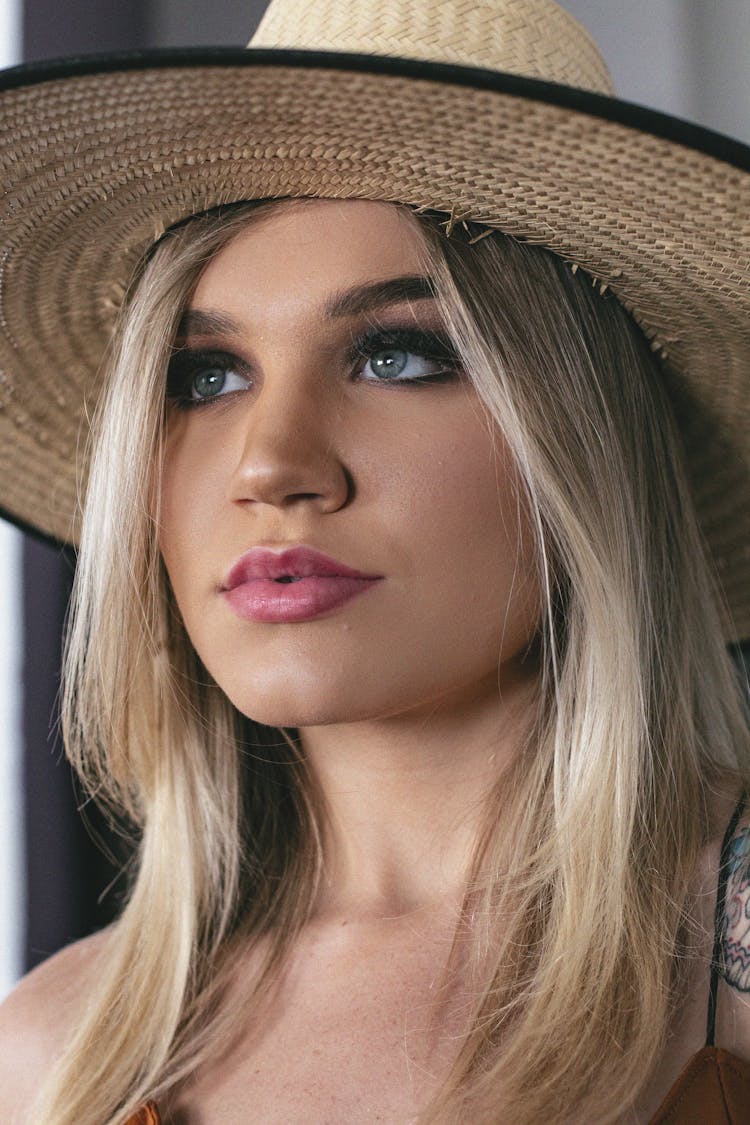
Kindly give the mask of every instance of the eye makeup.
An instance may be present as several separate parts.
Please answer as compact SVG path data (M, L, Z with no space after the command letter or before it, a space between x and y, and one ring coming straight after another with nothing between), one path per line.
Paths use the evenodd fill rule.
M459 378L462 372L460 361L447 333L443 330L421 327L411 322L406 325L389 325L369 324L364 330L354 335L344 354L344 364L358 382L391 387L401 385L412 387L422 384L431 385L450 382ZM178 408L202 407L246 390L252 383L252 373L248 365L231 350L199 347L187 343L176 349L169 364L166 391L167 398ZM393 361L395 355L412 357L419 362L411 364L418 370L414 375L402 377L397 374L384 377L365 373L370 362L380 356L383 370L403 370L405 365Z

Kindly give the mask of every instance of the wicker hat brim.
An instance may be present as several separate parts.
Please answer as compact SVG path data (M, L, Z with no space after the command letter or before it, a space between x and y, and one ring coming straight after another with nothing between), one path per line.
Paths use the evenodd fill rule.
M0 291L0 505L9 517L60 541L75 542L78 534L77 488L84 479L85 422L98 396L102 361L125 289L140 260L166 228L196 212L244 199L301 196L394 200L477 221L549 247L582 268L629 307L657 350L664 354L688 449L698 511L726 593L728 639L750 635L750 158L750 148L686 122L609 97L542 81L457 66L371 56L272 50L202 49L130 53L24 66L0 75L0 168L2 172Z

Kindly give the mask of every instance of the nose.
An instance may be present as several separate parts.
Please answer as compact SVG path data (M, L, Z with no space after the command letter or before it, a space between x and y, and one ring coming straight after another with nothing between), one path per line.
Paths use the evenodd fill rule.
M352 478L343 461L336 440L344 431L334 393L321 388L320 380L308 380L287 373L266 379L243 415L238 440L236 460L229 481L229 500L240 505L265 504L284 510L303 502L310 504L321 513L336 511L348 503L353 487Z

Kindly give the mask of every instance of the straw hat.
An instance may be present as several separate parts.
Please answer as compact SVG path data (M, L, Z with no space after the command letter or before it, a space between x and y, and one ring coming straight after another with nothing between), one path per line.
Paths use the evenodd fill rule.
M698 509L731 611L726 636L750 636L750 149L715 133L615 99L606 67L585 29L550 0L273 0L249 48L129 53L16 68L0 76L0 506L10 518L58 540L77 539L76 479L84 480L85 420L98 395L101 363L125 289L139 260L166 228L192 213L240 199L300 195L399 201L487 224L550 247L618 295L663 356L685 431Z

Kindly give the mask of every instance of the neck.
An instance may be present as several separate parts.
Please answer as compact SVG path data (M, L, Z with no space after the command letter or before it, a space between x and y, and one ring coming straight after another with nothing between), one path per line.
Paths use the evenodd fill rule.
M451 911L460 901L489 796L518 752L533 718L536 681L526 676L506 676L499 694L496 673L485 682L393 716L300 729L302 748L322 791L327 815L324 831L325 873L315 915L344 921L383 919L435 908L443 902Z

